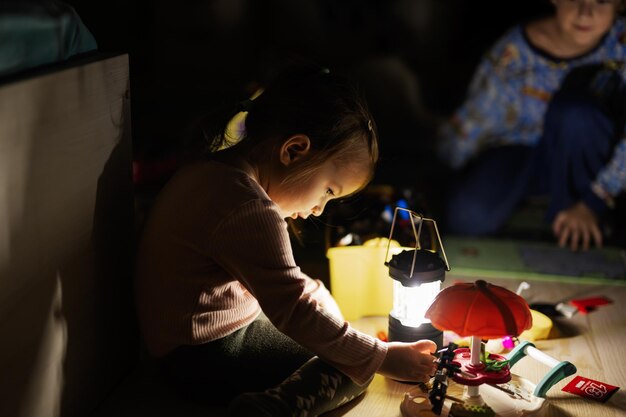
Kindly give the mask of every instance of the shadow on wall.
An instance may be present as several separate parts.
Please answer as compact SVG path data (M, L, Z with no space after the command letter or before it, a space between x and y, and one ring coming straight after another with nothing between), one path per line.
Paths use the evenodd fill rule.
M0 86L0 222L7 226L0 230L0 332L3 342L0 346L0 415L22 417L84 416L90 414L127 372L137 356L134 316L130 304L132 244L134 237L130 155L128 77L127 56L119 56L98 61L77 63L69 68Z

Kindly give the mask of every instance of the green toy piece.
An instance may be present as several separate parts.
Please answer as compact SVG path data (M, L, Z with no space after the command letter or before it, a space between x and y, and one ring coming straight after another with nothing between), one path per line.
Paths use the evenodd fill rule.
M481 361L485 366L485 371L492 372L500 372L505 366L509 364L509 360L498 360L489 358L490 353L485 350L485 345L483 342L481 345Z
M450 417L495 417L495 413L493 409L486 405L478 406L480 405L474 405L462 404L456 402L452 404L449 414Z

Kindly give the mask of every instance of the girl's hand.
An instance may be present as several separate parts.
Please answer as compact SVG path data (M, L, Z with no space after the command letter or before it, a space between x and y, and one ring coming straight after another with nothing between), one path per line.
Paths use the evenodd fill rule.
M436 352L436 344L429 340L421 340L413 343L395 342L389 342L386 356L378 371L379 374L399 381L410 382L427 382L436 371L437 366L434 362L435 357L430 354Z
M568 208L558 213L552 225L554 235L557 237L559 246L563 247L567 246L569 240L569 246L572 251L578 250L580 245L580 249L584 251L588 250L590 246L590 242L592 239L597 247L602 247L602 236L595 213L583 202L579 202Z

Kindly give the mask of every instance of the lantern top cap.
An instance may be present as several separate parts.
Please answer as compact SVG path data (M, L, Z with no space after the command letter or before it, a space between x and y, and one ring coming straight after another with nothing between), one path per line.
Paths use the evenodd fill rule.
M421 249L419 250L405 250L391 257L390 261L385 263L389 268L390 277L401 282L404 287L414 287L426 283L445 280L446 263L435 253L428 250Z

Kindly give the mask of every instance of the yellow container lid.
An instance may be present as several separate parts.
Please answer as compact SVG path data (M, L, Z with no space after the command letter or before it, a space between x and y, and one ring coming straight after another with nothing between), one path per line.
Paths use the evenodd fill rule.
M335 247L328 249L327 256L329 260L330 278L330 291L337 302L346 320L353 320L367 316L387 316L393 307L393 279L389 277L388 268L384 265L388 239L382 238L377 238L366 242L362 245L354 246ZM393 240L389 251L390 255L398 253L402 250L412 248L402 248Z

